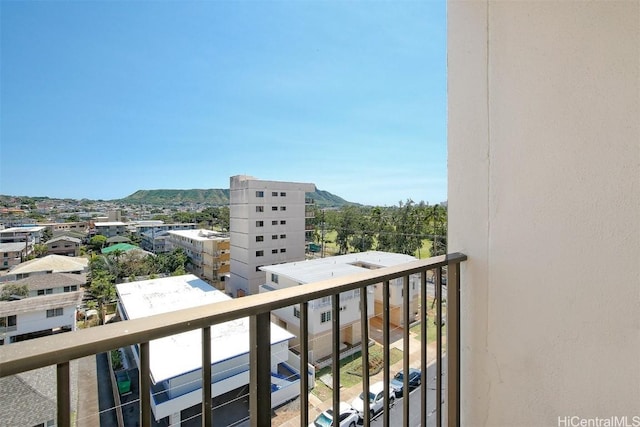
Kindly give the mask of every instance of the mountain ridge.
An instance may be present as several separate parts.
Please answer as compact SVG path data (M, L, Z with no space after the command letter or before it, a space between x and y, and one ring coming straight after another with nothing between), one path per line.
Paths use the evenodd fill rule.
M215 205L229 205L229 189L154 189L152 190L139 190L117 201L122 203L141 204L160 205L172 203L205 203ZM347 205L359 205L359 204L347 201L336 195L324 190L317 189L313 192L307 193L307 197L314 199L317 206L322 207L341 207Z

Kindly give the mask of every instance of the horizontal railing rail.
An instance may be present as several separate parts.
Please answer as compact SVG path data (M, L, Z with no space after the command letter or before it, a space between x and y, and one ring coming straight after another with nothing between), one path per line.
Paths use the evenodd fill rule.
M408 277L418 272L422 275L423 295L426 294L426 270L437 270L438 283L442 273L442 267L448 266L449 286L447 290L448 310L447 342L448 372L452 371L456 384L448 383L448 405L459 412L459 332L459 312L451 308L451 301L458 304L460 262L466 261L466 255L459 252L332 279L216 303L106 325L17 343L0 347L0 378L51 365L57 365L58 415L58 426L70 425L69 403L69 361L132 345L140 345L140 390L150 390L149 365L149 341L198 329L202 330L203 343L202 354L204 362L203 378L210 378L211 360L210 334L212 325L246 317L250 319L250 359L251 363L250 400L251 424L257 426L270 425L271 410L270 393L270 367L268 359L257 352L270 349L270 317L273 310L300 304L302 313L300 339L302 347L302 366L306 366L307 314L309 302L330 295L334 301L333 308L334 344L339 344L339 299L334 297L342 293L376 284L383 283L387 302L385 306L385 359L388 363L389 308L388 303L389 281L403 277L408 288ZM211 425L211 386L203 380L203 425ZM150 426L150 393L140 392L141 426ZM308 397L301 394L301 425L306 425ZM449 410L447 422L457 424L458 415ZM334 408L339 402L339 382L334 387ZM308 390L307 375L302 375L301 390ZM385 425L389 425L387 399L385 399ZM388 388L389 365L385 365L385 380ZM361 307L366 307L366 292L360 292L364 297ZM436 298L440 297L440 287L436 285ZM422 321L426 309L423 296ZM363 346L363 357L367 356L367 346ZM452 280L457 281L457 288L451 286ZM368 391L368 378L363 385ZM334 359L334 371L339 363ZM425 322L422 330L427 331ZM364 423L368 426L368 416Z

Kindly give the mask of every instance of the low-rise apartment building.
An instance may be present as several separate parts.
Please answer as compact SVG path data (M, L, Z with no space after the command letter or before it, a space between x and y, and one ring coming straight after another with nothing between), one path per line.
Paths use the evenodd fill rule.
M42 243L43 238L46 227L42 226L26 226L22 227L13 227L2 230L0 230L0 243L23 242L28 242L30 245Z
M204 229L196 230L176 230L168 231L168 252L178 248L183 249L189 258L189 262L186 267L188 271L198 276L220 290L224 290L225 286L226 278L229 273L230 263L230 239L228 234Z
M149 368L152 383L151 398L151 408L156 421L166 420L171 425L179 425L185 414L199 411L202 400L202 381L201 334L198 329L149 342L150 353ZM228 296L193 275L187 275L125 283L116 285L119 302L118 309L122 320L137 319L157 314L229 300ZM249 318L235 320L211 326L211 348L212 396L216 397L245 386L249 384ZM299 361L289 350L288 340L293 336L287 331L272 324L270 340L272 382L275 386L272 390L271 400L274 407L297 397L300 391L299 378ZM138 349L134 346L133 353L139 366ZM281 373L285 371L289 373L285 378Z
M261 287L261 292L265 292L360 273L364 271L403 264L417 259L407 255L374 251L365 252L261 267L266 273L266 284ZM331 298L327 297L322 299L312 301L309 305L309 361L316 364L332 354L331 327ZM360 311L360 290L340 294L340 304L341 342L344 349L360 345L361 340ZM391 280L389 289L390 323L402 327L403 282L399 280ZM299 307L274 310L272 313L275 323L299 337ZM372 297L367 299L369 317L382 316L382 286L379 284L368 287ZM412 316L417 312L419 300L419 277L411 276L409 285L410 295L410 312ZM296 347L297 338L290 342Z

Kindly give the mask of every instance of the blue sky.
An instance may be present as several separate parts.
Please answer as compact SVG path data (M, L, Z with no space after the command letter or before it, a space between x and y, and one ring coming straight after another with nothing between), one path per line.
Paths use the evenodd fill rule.
M247 174L261 179L309 182L353 202L375 205L394 205L409 198L434 203L446 200L446 6L444 2L400 1L189 1L95 1L1 1L0 98L0 194L100 199L122 198L140 189L228 188L230 175Z

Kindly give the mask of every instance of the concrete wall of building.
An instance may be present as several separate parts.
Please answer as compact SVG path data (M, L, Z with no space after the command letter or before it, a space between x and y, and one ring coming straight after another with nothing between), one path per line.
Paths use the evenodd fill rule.
M515 2L469 1L448 4L448 49L449 251L463 251L470 258L462 265L462 357L461 388L462 426L524 426L557 425L571 415L584 418L639 415L640 385L640 220L640 2Z

